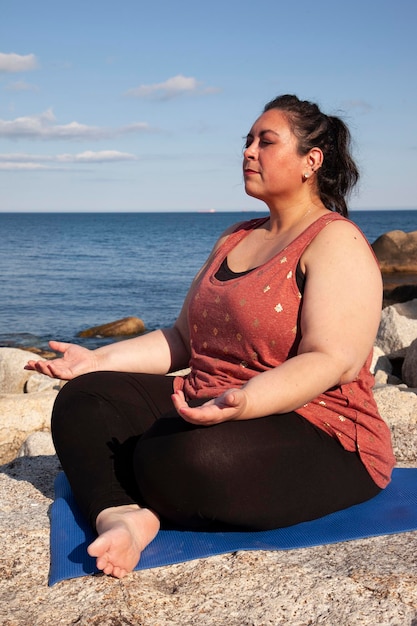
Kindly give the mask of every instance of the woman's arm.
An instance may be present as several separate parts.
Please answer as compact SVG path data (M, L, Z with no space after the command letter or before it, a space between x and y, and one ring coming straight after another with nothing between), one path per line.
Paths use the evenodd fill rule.
M301 313L301 339L298 354L278 367L254 377L239 390L232 390L196 409L189 409L182 395L177 393L173 398L176 407L187 421L209 424L232 419L248 419L295 410L332 387L355 379L369 354L379 325L382 300L382 283L380 271L368 245L356 228L351 223L338 221L330 224L313 240L301 259L302 267L306 275L306 284Z
M29 361L25 368L29 370L34 370L54 378L69 380L79 375L94 371L121 371L143 373L163 374L188 367L190 353L188 323L188 303L192 292L217 249L234 229L236 225L226 230L216 243L208 259L196 276L186 297L179 316L173 327L155 331L130 339L114 343L92 350L70 343L51 341L49 345L54 351L62 353L62 357L53 360Z
M130 339L114 343L92 350L70 343L50 341L49 345L54 351L62 353L62 357L56 359L38 361L30 360L24 369L34 370L54 378L69 380L85 373L96 371L116 371L139 372L165 374L172 370L187 367L189 354L181 336L175 327L167 329L159 330Z

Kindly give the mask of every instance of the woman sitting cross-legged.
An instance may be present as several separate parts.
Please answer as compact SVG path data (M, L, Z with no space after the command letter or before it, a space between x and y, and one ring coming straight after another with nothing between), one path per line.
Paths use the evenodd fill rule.
M310 520L370 499L389 483L394 461L388 427L379 415L372 393L373 378L369 370L371 353L381 314L382 283L378 265L364 236L347 217L346 198L359 176L349 151L350 133L341 119L323 114L316 105L286 94L270 102L248 132L242 161L246 193L265 203L269 215L232 226L220 238L193 283L175 325L91 351L73 344L51 342L51 348L64 354L54 361L29 361L27 368L69 381L59 393L53 410L52 429L56 449L77 501L98 535L88 549L101 571L120 578L134 569L144 548L152 541L163 523L190 529L271 529ZM165 375L189 367L187 376Z

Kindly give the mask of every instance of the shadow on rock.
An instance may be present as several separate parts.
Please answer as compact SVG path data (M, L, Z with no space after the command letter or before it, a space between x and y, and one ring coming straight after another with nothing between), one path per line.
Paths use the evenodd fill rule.
M53 499L54 495L54 481L61 468L60 463L56 455L43 455L45 456L22 457L17 458L7 464L0 466L0 472L15 480L29 482L41 493L48 498Z

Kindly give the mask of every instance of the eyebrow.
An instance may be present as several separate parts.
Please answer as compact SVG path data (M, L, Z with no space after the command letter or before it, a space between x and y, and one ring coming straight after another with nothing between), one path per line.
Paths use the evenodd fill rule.
M259 134L260 137L268 133L272 133L276 135L277 137L280 134L272 129L263 129ZM250 131L247 135L247 137L253 137L253 135Z

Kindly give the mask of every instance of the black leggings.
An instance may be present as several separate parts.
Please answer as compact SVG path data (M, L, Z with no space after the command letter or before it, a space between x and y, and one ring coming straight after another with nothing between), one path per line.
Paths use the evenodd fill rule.
M340 443L296 413L279 414L251 420L226 422L211 426L195 426L184 421L173 408L170 396L172 392L173 377L129 373L99 372L81 376L67 383L59 393L53 410L52 429L56 449L79 506L94 527L97 515L103 508L133 503L149 507L160 515L163 523L187 528L210 529L227 528L268 529L286 526L317 518L371 498L381 491L369 475L356 453L344 450Z

